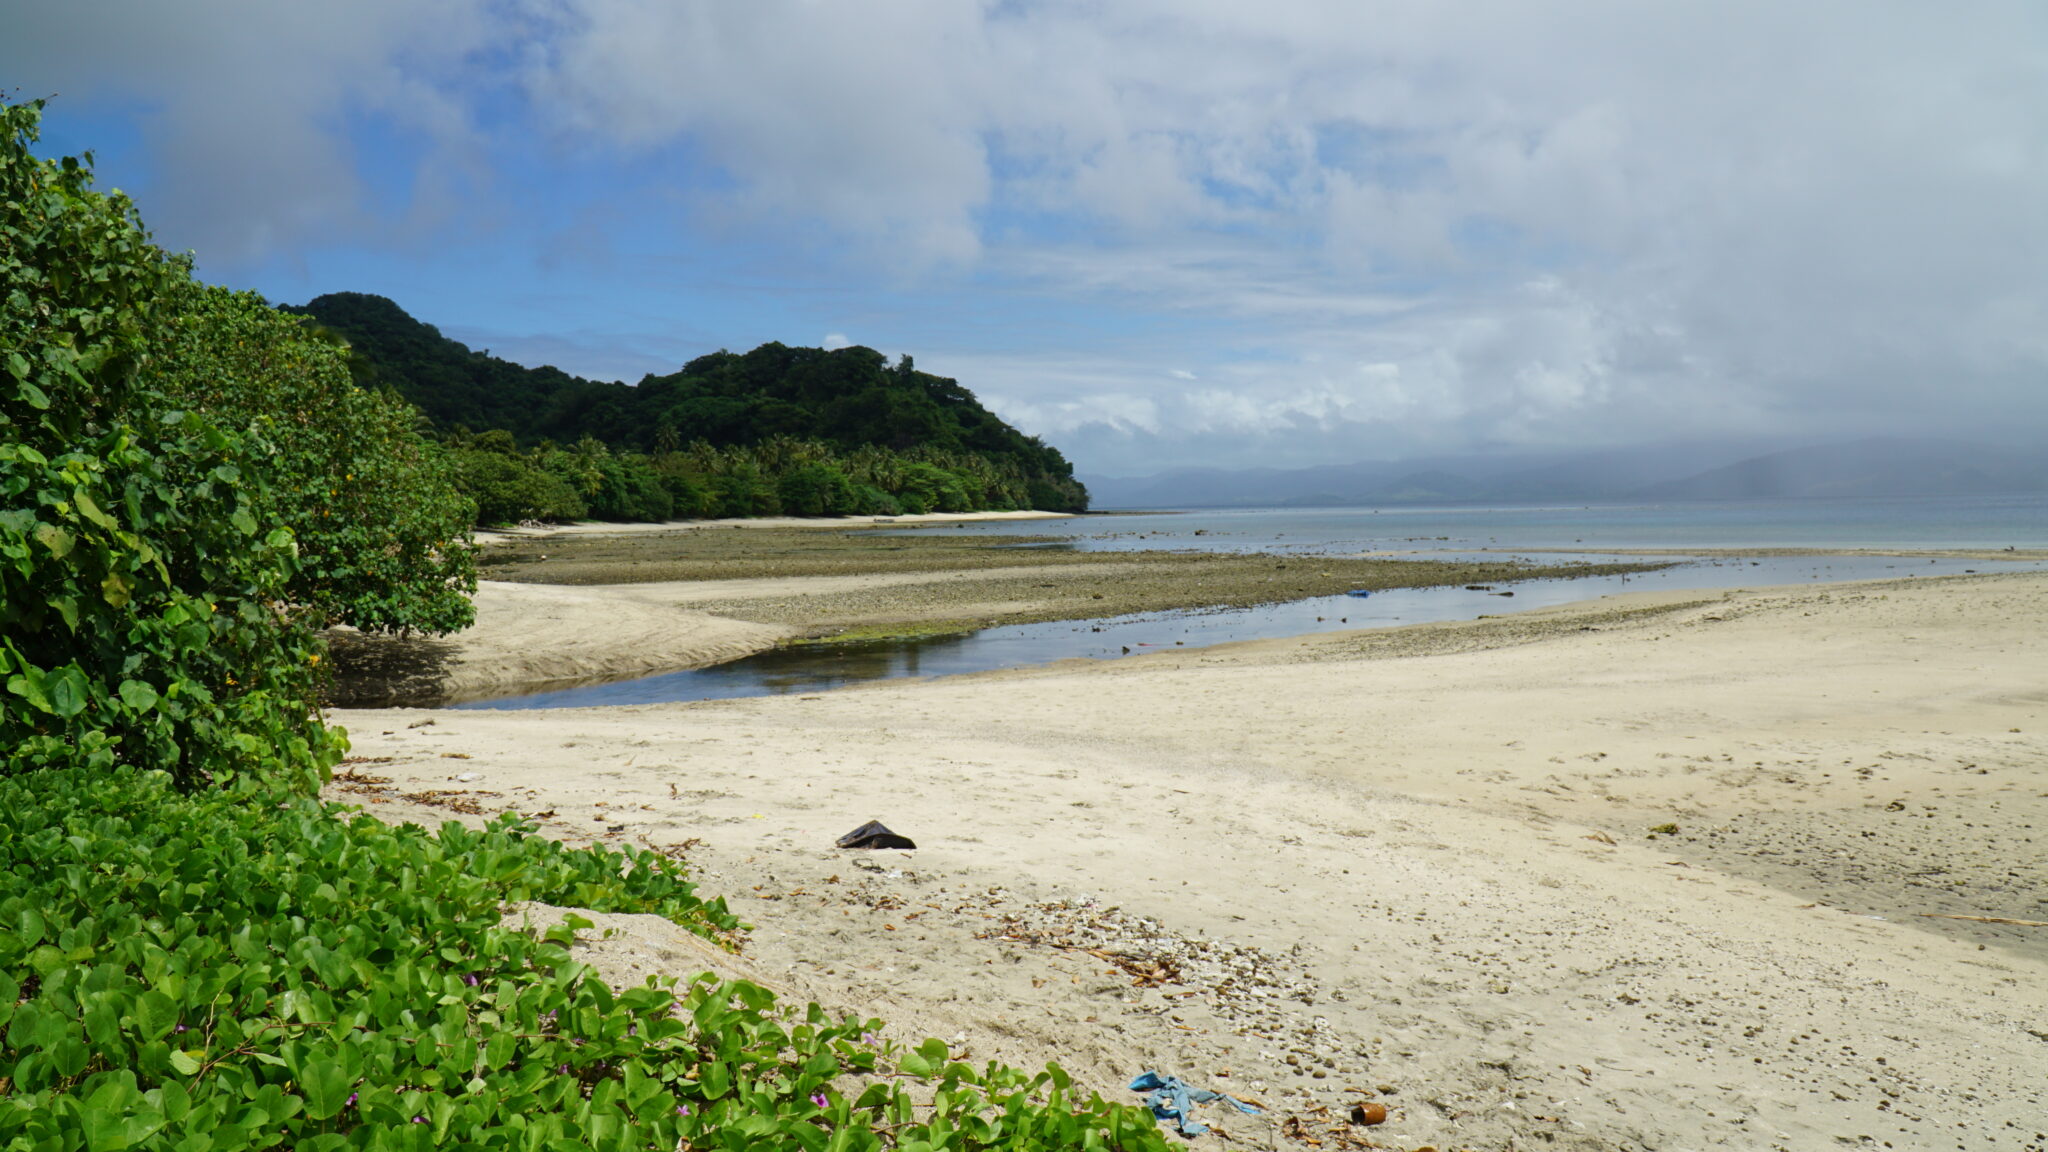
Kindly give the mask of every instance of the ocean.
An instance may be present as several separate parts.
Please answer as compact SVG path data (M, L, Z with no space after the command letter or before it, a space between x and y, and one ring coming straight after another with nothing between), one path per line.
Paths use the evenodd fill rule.
M1537 504L1463 507L1204 509L1155 513L1116 511L1055 521L982 523L912 529L921 532L1003 535L1024 533L1056 537L1080 550L1151 548L1300 552L1425 550L1461 553L1484 549L1703 549L1823 548L1834 549L2048 549L2048 493L1992 497L1936 497L1693 503Z

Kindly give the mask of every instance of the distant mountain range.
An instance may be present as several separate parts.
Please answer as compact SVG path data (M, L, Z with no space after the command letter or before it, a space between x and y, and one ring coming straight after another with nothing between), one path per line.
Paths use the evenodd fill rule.
M2048 492L2048 454L1962 442L1887 438L1763 451L1725 444L1683 443L1597 452L1444 457L1292 469L1182 469L1143 478L1083 477L1098 508L1391 506L1441 504L1643 500L1660 502L1965 495Z

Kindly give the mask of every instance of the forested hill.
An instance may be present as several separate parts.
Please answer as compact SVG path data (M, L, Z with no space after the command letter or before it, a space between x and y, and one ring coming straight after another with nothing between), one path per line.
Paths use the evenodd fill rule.
M423 411L440 432L506 430L522 444L570 444L590 437L627 452L657 452L701 442L717 447L751 446L780 438L820 442L848 451L862 447L972 454L1022 475L1039 507L1084 508L1087 497L1060 451L1007 425L954 380L917 371L908 356L894 366L873 349L855 346L831 351L769 343L741 355L724 351L697 358L672 375L644 377L637 385L587 380L550 367L529 368L473 350L412 317L388 298L360 293L331 293L285 311L305 315L345 337L358 355L365 382L388 384Z

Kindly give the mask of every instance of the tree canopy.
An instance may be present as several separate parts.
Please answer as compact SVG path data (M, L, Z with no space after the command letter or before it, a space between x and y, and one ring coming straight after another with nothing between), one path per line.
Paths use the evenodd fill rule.
M645 376L637 385L587 380L550 367L530 369L471 349L408 315L388 298L356 293L333 293L292 309L345 336L356 354L358 379L391 387L420 408L442 432L504 430L519 444L599 442L615 452L660 453L697 443L714 448L753 448L777 441L822 444L841 456L863 448L980 458L997 472L1016 475L1026 504L1051 510L1084 510L1088 497L1059 450L1006 424L956 381L919 371L907 355L893 365L873 349L857 346L832 350L766 344L743 354L722 351L694 359L674 374Z

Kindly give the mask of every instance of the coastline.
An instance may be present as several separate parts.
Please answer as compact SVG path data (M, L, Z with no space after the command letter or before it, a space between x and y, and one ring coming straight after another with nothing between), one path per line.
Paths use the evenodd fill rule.
M1839 1139L1898 1147L2027 1148L2048 1101L2036 1075L2048 1029L2048 930L1934 917L1973 914L2048 921L2045 869L2048 573L2019 573L1722 592L1640 594L1498 619L1317 636L788 697L550 712L343 711L357 754L334 793L386 818L469 819L508 807L539 815L551 835L653 844L686 857L756 930L745 960L792 994L888 1018L895 1032L959 1039L974 1059L1059 1060L1086 1087L1113 1097L1144 1067L1263 1102L1267 1117L1204 1114L1248 1147L1303 1147L1289 1129L1334 1140L1352 1100L1379 1100L1392 1119L1360 1134L1391 1147L1819 1147ZM921 844L917 853L834 851L833 837L877 817ZM638 970L612 953L654 948L628 929L586 953L621 980Z
M917 526L934 524L1065 519L1087 514L1028 510L961 513L901 514L894 516L802 517L764 517L629 523L594 521L481 529L474 533L475 541L486 546L517 540L540 540L564 537L655 534L710 529L825 529L857 527Z
M969 631L992 626L1275 603L1364 589L1503 582L1559 575L1640 571L1655 564L1537 566L1513 563L1167 551L1077 552L1035 548L1038 537L880 537L820 528L755 525L747 532L663 529L498 541L482 557L475 626L445 638L366 637L342 631L330 635L335 673L328 699L343 706L441 705L711 666L787 643L848 635L869 639Z

